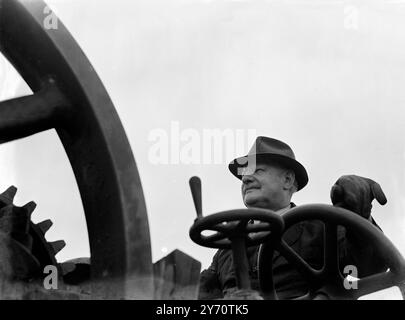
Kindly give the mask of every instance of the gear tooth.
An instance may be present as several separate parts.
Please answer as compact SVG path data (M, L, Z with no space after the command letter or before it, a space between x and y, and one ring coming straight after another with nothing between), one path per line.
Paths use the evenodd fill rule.
M12 204L13 202L13 200L17 191L17 188L14 186L10 186L7 190L0 194L0 201L6 204Z
M9 198L13 199L15 197L17 190L18 189L14 186L10 186L3 194L7 195Z
M49 219L43 221L38 223L37 225L42 232L44 234L48 231L53 224L53 222Z
M49 243L52 247L55 255L64 248L66 244L64 240L60 240L52 242Z

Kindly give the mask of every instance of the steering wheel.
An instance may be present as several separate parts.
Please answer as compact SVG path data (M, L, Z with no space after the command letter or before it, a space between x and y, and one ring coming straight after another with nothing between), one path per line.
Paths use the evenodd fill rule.
M284 229L284 223L282 217L271 211L263 209L237 209L217 213L204 217L200 216L196 219L189 232L190 238L196 243L202 246L213 248L226 249L232 249L234 265L237 283L239 289L250 289L249 268L246 252L246 247L257 245L266 241L270 236L279 239ZM213 231L214 233L210 235L203 235L207 231Z
M267 299L278 299L274 286L272 267L272 259L275 250L279 252L288 262L293 265L308 283L310 291L306 295L297 299L313 299L317 294L321 293L333 299L356 299L364 295L400 284L405 278L405 260L388 238L379 230L365 219L350 211L345 209L323 204L315 204L311 205L305 205L293 208L283 215L285 230L298 223L309 220L320 220L324 225L324 266L319 270L314 269L295 252L284 240L278 241L272 237L260 247L258 258L258 269L259 283L263 296ZM375 274L365 277L357 281L357 289L349 290L344 288L344 278L339 269L337 228L340 225L360 236L367 243L372 243L377 250L379 254L384 253L381 257L388 271Z

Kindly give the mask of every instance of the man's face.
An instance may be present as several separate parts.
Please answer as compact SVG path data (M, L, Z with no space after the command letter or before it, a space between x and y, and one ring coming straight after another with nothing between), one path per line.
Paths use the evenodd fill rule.
M248 208L253 207L264 208L274 210L279 210L285 206L284 187L284 174L285 170L273 165L261 163L258 163L254 166L250 167L246 167L246 174L242 174L242 195L244 203Z

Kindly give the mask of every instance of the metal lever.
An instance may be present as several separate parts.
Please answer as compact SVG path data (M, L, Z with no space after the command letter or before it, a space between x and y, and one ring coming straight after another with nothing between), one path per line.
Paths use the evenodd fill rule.
M194 203L197 215L197 218L202 218L202 204L201 185L201 180L198 176L194 176L190 178L189 183Z

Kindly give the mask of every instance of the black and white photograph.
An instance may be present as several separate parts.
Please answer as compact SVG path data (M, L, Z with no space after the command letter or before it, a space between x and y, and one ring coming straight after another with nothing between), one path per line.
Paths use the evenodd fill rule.
M254 306L275 303L268 300L404 300L405 292L405 0L0 0L0 300L154 300L153 314L159 319L191 318L196 315L243 316L253 312ZM198 308L187 305L188 300L198 301Z

